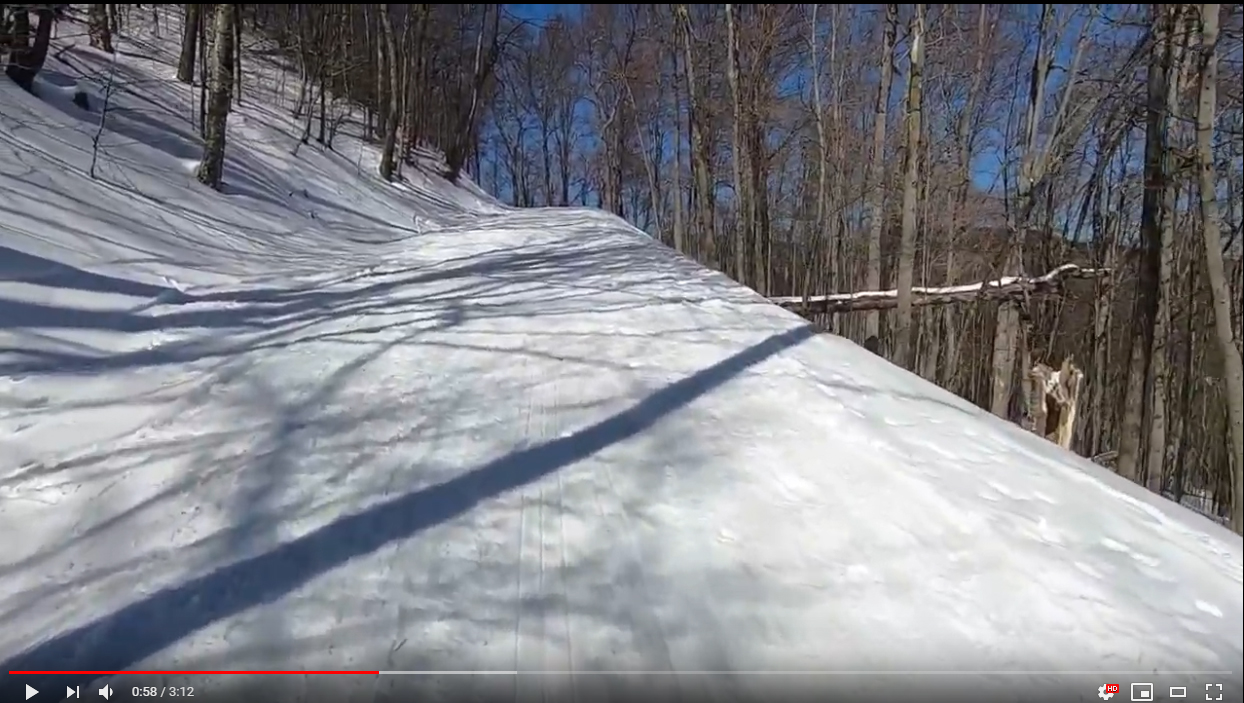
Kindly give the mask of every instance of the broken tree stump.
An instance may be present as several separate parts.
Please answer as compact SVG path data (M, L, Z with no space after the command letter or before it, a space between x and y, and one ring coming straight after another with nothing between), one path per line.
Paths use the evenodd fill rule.
M1064 360L1060 368L1056 370L1044 364L1037 363L1025 376L1024 385L1025 411L1024 424L1026 428L1070 451L1074 435L1080 391L1084 376L1083 372L1068 359Z

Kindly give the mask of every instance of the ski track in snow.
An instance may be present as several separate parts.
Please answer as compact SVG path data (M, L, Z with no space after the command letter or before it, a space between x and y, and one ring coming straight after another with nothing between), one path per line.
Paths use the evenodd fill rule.
M95 124L66 108L70 66L50 60L39 99L0 84L0 580L0 655L8 669L264 669L509 670L563 672L538 677L287 679L281 693L301 700L337 687L347 701L393 698L415 686L429 699L502 693L521 701L606 699L643 690L718 700L771 699L774 689L933 696L930 679L858 674L825 678L569 676L565 672L776 671L1220 671L1230 675L1152 675L1158 685L1220 682L1239 700L1244 581L1240 537L1012 426L836 337L812 334L797 317L671 252L607 213L577 209L511 209L413 166L402 185L376 182L373 151L343 136L336 153L289 149L287 112L252 99L231 117L225 196L193 186L186 97L165 63L130 57L121 62L144 91L120 94L98 181L84 176ZM1100 676L962 674L949 686L1002 700L1095 699ZM40 688L98 684L89 676L23 677ZM106 60L81 46L66 54L81 66ZM147 36L147 53L170 50ZM150 102L180 107L152 114ZM0 675L5 694L18 677Z

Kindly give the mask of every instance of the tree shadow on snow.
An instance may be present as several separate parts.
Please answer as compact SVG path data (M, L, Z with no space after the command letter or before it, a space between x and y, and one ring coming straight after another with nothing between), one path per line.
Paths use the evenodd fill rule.
M669 254L642 242L601 246L590 250L581 248L515 247L446 261L424 268L416 265L360 272L342 280L297 287L265 287L197 293L122 281L76 269L34 255L21 254L21 270L43 271L52 278L34 281L52 286L114 292L155 299L161 309L84 309L61 304L0 298L0 329L76 329L136 333L163 330L192 330L198 333L153 349L95 355L46 349L0 348L0 374L54 374L98 372L145 366L159 366L247 352L286 339L292 332L334 319L413 315L409 322L436 320L447 314L471 317L537 316L557 314L554 304L564 304L566 312L603 311L621 305L640 307L687 300L669 297L669 282L691 280L705 274L669 265ZM599 293L624 294L635 302L601 304L584 297ZM515 290L536 291L529 300L516 302L508 298ZM408 287L418 295L400 295Z
M338 519L310 533L177 586L166 588L83 626L58 634L3 663L2 671L125 670L201 629L251 608L279 600L312 580L353 560L463 515L479 504L512 491L640 433L757 364L814 336L812 327L801 326L777 335L663 388L624 411L574 433L496 459L453 478ZM20 685L50 690L85 684L98 677L86 674L9 677L0 689L16 697Z
M153 285L84 270L54 260L32 255L0 245L0 282L13 282L32 283L55 288L64 288L94 293L109 293L148 298L167 297L176 290L169 287ZM3 316L6 320L11 311L4 311ZM7 323L0 323L3 328Z

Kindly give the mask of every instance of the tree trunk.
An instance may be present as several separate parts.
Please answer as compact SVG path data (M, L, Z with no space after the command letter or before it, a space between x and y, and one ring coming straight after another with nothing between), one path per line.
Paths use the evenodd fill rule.
M387 180L392 179L395 167L395 149L397 141L399 110L398 102L399 90L399 70L397 49L388 4L379 4L378 9L383 39L384 52L387 56L386 64L382 66L382 72L387 67L387 108L385 112L384 135L382 152L379 170L381 177Z
M731 161L733 173L735 223L734 242L734 277L740 283L747 285L746 259L746 247L748 226L745 201L747 197L743 176L745 155L742 136L743 126L742 97L740 93L738 63L738 40L734 17L733 5L727 2L725 9L727 32L727 53L726 72L732 98L733 126L731 147Z
M646 175L654 227L659 236L663 234L659 183L653 153L648 144L637 118L634 122L636 139L640 147L640 158ZM546 186L546 205L553 205L553 190L551 180L551 152L549 146L549 135L546 130L542 135L542 154L544 159ZM622 80L632 109L637 114L641 114L630 81L624 73ZM619 188L623 177L619 174Z
M1045 100L1046 82L1052 59L1049 32L1054 13L1053 4L1042 4L1038 30L1037 44L1030 76L1030 85L1025 122L1026 132L1014 205L1009 214L1011 239L1003 265L1002 275L1022 275L1024 271L1024 246L1033 205L1033 189L1037 180L1043 175L1038 165L1038 137ZM1010 300L999 305L997 312L991 362L992 386L990 409L993 414L1008 419L1017 357L1022 355L1020 346L1024 338L1020 328L1022 323L1019 304Z
M200 23L202 22L203 4L186 4L185 9L185 22L176 78L183 83L189 84L193 82L195 71L195 61L197 49L197 42L200 31Z
M910 29L909 72L907 79L906 121L907 125L904 184L902 204L900 249L896 286L897 296L894 363L912 371L915 367L915 356L912 352L912 295L916 250L917 209L919 192L918 169L920 154L922 87L922 66L924 47L924 4L916 4Z
M684 55L684 77L688 99L688 119L691 135L691 160L696 197L695 210L698 221L698 236L703 244L701 262L712 266L716 262L715 239L713 217L715 199L711 183L711 155L701 113L703 106L698 96L698 89L695 72L689 11L686 4L675 4L675 26L681 36Z
M671 91L673 103L673 112L672 157L673 161L671 170L672 184L671 194L673 223L673 247L681 253L687 254L683 216L682 183L681 175L682 153L682 141L681 118L682 108L680 94L675 81L672 81L673 87ZM569 178L566 174L566 166L569 162L568 158L562 157L562 170L563 206L567 204L565 194ZM675 80L678 72L678 60L676 51L670 50L670 64ZM560 141L566 142L563 136Z
M1090 455L1095 456L1105 450L1107 435L1107 404L1110 400L1108 366L1110 358L1111 327L1112 315L1118 287L1109 281L1100 281L1096 287L1094 301L1093 369L1091 385L1093 404L1090 420ZM1117 250L1119 219L1116 213L1107 212L1112 200L1109 193L1104 193L1104 185L1099 187L1099 202L1093 206L1100 211L1095 217L1099 223L1094 229L1099 249L1098 264L1108 268L1114 266ZM1120 207L1124 198L1123 189L1120 189Z
M91 3L88 9L88 30L90 46L110 53L114 52L112 41L112 31L109 20L108 5L100 3Z
M884 212L885 192L883 180L888 111L893 69L893 53L897 30L897 5L888 3L885 7L885 14L881 55L879 60L880 82L875 102L872 151L868 176L869 229L866 276L866 289L871 290L881 289L881 250L885 216ZM865 337L880 339L880 316L878 312L868 312L865 318Z
M1179 96L1188 79L1183 48L1187 38L1174 36L1175 28L1185 23L1185 10L1178 8L1173 12L1168 60L1165 103L1166 107L1166 123L1163 128L1168 134L1163 167L1166 178L1161 195L1162 201L1158 257L1158 302L1150 351L1150 403L1148 449L1145 464L1146 486L1155 493L1161 493L1164 484L1168 438L1168 402L1170 366L1168 341L1171 331L1171 309L1173 298L1173 276L1175 213L1177 199L1176 184L1171 173L1172 150L1169 145L1182 130L1173 113L1179 109Z
M376 16L376 37L375 50L376 60L374 74L372 78L375 82L375 101L378 116L377 123L378 134L382 141L384 137L384 129L387 124L387 113L390 105L387 98L389 91L388 72L387 65L388 59L383 24L379 18L379 4L368 4L367 9Z
M206 137L208 90L210 81L207 49L208 45L207 32L208 22L201 18L198 24L198 34L196 42L198 49L197 55L199 92L199 119L198 124L201 136Z
M959 181L952 204L945 267L945 285L954 285L958 280L958 269L959 261L955 254L956 242L961 229L968 220L965 214L971 189L971 164L973 153L972 125L985 67L984 63L987 53L986 40L993 28L988 20L989 7L982 3L978 8L975 63L973 77L957 125L957 167L959 171ZM941 386L953 392L958 392L960 383L959 366L960 359L958 314L954 306L945 306L942 312L944 359L941 375Z
M1217 198L1217 184L1212 143L1216 108L1217 67L1216 52L1219 34L1220 4L1200 4L1202 34L1198 78L1199 96L1197 114L1197 163L1199 175L1199 196L1207 270L1212 297L1215 327L1223 371L1222 377L1227 404L1231 447L1231 528L1238 533L1244 532L1244 366L1232 326L1232 305L1230 287L1225 273Z
M812 4L810 10L809 37L813 106L813 116L817 137L817 167L816 206L814 224L814 241L819 241L828 219L827 184L829 153L828 137L825 122L824 110L820 87L821 77L817 39L819 28L817 15L819 4ZM826 265L827 269L833 266L832 252L827 248ZM809 293L809 276L805 275L803 292ZM833 49L831 40L830 64L833 65ZM810 272L815 267L809 264L806 271ZM828 292L837 292L836 288L831 286ZM837 23L833 21L832 26L836 29ZM830 277L822 275L822 279Z
M757 117L753 113L747 125L749 138L746 143L749 149L747 160L752 176L747 203L746 214L752 241L755 266L752 287L764 296L770 293L769 274L771 267L771 244L768 208L768 155L764 144L765 138ZM759 98L753 94L752 105L758 104ZM753 77L752 84L757 81Z
M55 18L53 9L36 9L38 24L32 46L27 46L26 39L29 33L29 23L27 11L22 9L15 12L14 23L16 27L14 33L16 41L14 47L10 52L5 74L14 82L28 92L33 90L34 80L46 61Z
M30 17L28 9L22 5L15 5L11 11L8 27L3 24L3 15L0 15L0 49L9 52L15 52L25 50L29 48L31 33Z
M1181 505L1184 497L1189 450L1192 443L1191 418L1196 354L1194 323L1197 309L1196 290L1198 279L1194 272L1196 268L1195 252L1181 252L1183 260L1183 297L1186 302L1182 333L1183 337L1181 360L1183 372L1182 387L1179 393L1179 410L1176 415L1175 436L1173 442L1175 449L1172 483L1172 499ZM1198 242L1189 242L1188 248L1199 246ZM1196 63L1194 58L1188 63Z
M844 52L839 50L844 27L851 25L851 18L841 21L842 9L841 5L831 5L829 65L834 67L834 89L830 103L830 119L834 128L830 160L822 160L819 165L818 173L827 179L829 163L848 164L847 152L848 130L843 112L848 69L847 61L840 60ZM844 243L847 237L846 215L849 199L849 179L838 174L831 189L826 184L825 205L822 218L818 218L818 226L827 230L826 255L826 284L830 292L839 292L846 270ZM828 321L831 332L842 333L842 320L832 315Z
M1141 217L1141 247L1132 322L1133 334L1116 470L1121 475L1135 481L1143 479L1143 449L1144 421L1152 412L1152 397L1150 393L1151 356L1158 310L1162 230L1166 207L1165 193L1169 186L1169 152L1167 134L1169 122L1168 83L1171 79L1170 64L1172 48L1172 8L1166 4L1151 5L1153 38L1147 76L1146 136L1144 154L1144 186Z
M230 106L233 81L234 37L233 25L235 16L233 4L217 4L215 8L213 50L213 66L206 118L204 156L197 170L196 177L201 183L218 190L222 184L227 122Z
M233 4L233 52L234 98L238 106L242 104L243 75L241 57L243 48L242 37L242 19L241 12L242 4Z
M446 157L448 171L447 176L450 181L456 181L466 161L475 135L484 86L498 60L500 49L499 23L502 10L499 5L489 4L485 14L492 19L486 19L477 40L469 106L466 112L457 123ZM485 36L490 36L488 52L484 52Z

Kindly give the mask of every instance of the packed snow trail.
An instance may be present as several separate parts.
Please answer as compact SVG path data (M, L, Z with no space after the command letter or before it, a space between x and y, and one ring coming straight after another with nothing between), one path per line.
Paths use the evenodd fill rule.
M1015 429L838 338L811 334L799 319L627 230L609 215L570 211L525 211L498 218L490 228L423 238L411 262L309 290L243 290L132 313L77 311L78 329L98 328L90 319L149 319L165 330L180 316L227 314L236 322L224 331L81 363L63 353L30 358L9 394L42 403L32 414L68 412L87 428L136 404L159 407L142 426L9 478L0 525L14 539L3 568L5 669L314 668L597 670L1227 670L1239 666L1240 550L1220 528Z
M1238 702L1244 633L1241 539L1217 525L994 417L836 336L813 334L801 319L659 245L611 215L580 209L511 210L416 169L405 186L384 186L335 154L307 149L293 158L260 103L237 109L241 171L257 183L285 179L267 198L195 187L182 162L139 132L111 147L104 179L86 178L91 132L48 89L39 100L3 85L0 92L0 452L0 654L4 670L239 669L495 670L551 673L539 676L287 678L281 701L338 691L352 697L481 695L611 697L643 690L720 700L773 700L775 691L949 700L1096 700L1100 683L1186 685L1198 698L1206 683L1221 682ZM92 684L93 675L2 675L2 694ZM319 215L290 224L298 204L316 200ZM157 71L134 59L125 70Z

